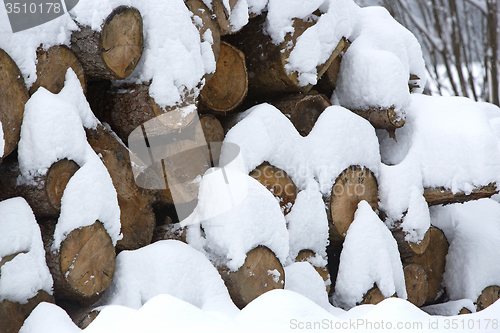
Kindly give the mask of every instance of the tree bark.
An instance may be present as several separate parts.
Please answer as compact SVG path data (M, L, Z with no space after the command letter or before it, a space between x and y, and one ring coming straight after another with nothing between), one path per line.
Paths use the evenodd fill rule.
M233 46L225 42L220 42L220 51L216 66L216 70L214 76L205 85L200 93L200 108L208 112L221 113L230 112L240 105L246 97L248 89L248 76L245 61L245 55Z
M66 73L69 68L73 70L77 76L81 84L84 93L86 93L86 83L84 69L78 59L68 47L61 45L51 46L48 50L44 50L41 46L37 49L37 61L36 65L37 79L30 88L29 93L31 95L35 93L40 86L55 94L59 93L64 86Z
M378 209L378 187L376 178L370 170L364 167L356 166L350 166L341 173L337 178L333 186L328 206L328 216L330 228L330 243L342 243L349 227L353 221L355 212L360 201L365 200L370 204L374 211Z
M477 200L483 198L488 198L498 193L495 182L490 184L474 189L471 193L467 194L464 192L453 193L451 189L443 188L445 187L431 188L424 188L424 196L429 206L438 205L444 205L454 203L461 203L473 200Z
M100 32L94 31L88 26L79 25L80 30L73 31L71 38L71 48L83 66L89 79L103 79L118 80L126 78L132 73L140 59L143 49L143 26L142 17L139 11L135 8L124 6L119 6L112 11L106 19L101 28Z
M325 283L326 289L326 291L329 295L331 287L330 289L331 284L329 271L328 269L328 265L324 267L316 266L312 264L309 260L309 258L311 258L315 256L316 255L312 250L306 249L305 250L301 250L295 259L295 262L307 262L311 263L311 264L321 277Z
M98 220L92 225L72 230L56 251L52 251L53 237L55 226L55 221L48 221L40 225L46 254L46 260L54 282L54 294L56 301L61 300L78 303L82 306L88 306L96 302L111 283L114 274L116 257L115 250L111 239L103 225Z
M446 257L449 246L448 242L443 232L439 229L431 225L430 230L430 239L429 244L425 252L418 256L405 260L404 263L413 263L420 264L424 269L428 278L428 294L424 304L431 304L436 301L443 291L442 281L445 267Z
M336 87L337 80L340 69L341 61L344 54L349 47L351 43L346 39L344 37L338 45L337 48L342 48L337 57L333 60L331 64L320 79L315 87L316 90L323 94L327 96L331 96Z
M9 301L5 299L0 302L0 327L2 333L17 333L21 328L25 320L39 303L44 302L54 303L54 297L50 295L46 292L41 289L33 298L29 299L27 303L23 304L18 303Z
M100 125L95 129L87 129L87 138L89 143L100 158L107 169L117 193L118 202L120 209L120 213L121 231L123 235L122 239L118 241L116 247L118 251L125 250L134 250L150 244L156 220L151 204L155 200L151 195L137 186L135 180L130 159L129 151L114 135L114 133Z
M482 291L482 292L478 298L476 303L477 305L477 311L479 311L483 310L492 304L500 298L500 287L496 285L492 285L487 287Z
M396 229L391 230L394 238L395 238L398 244L398 248L400 255L403 260L410 258L413 258L422 254L426 251L430 241L430 234L431 232L429 228L425 234L423 239L418 243L410 242L405 240L406 234L399 225Z
M393 138L394 136L394 131L398 128L402 127L405 123L406 116L404 115L401 117L396 114L393 107L387 109L383 108L376 108L374 107L367 110L350 110L353 112L362 117L366 119L377 129L384 129L388 131Z
M418 264L413 263L405 265L403 270L404 272L405 282L407 294L407 300L411 303L418 307L422 306L425 302L427 298L429 286L428 281L427 275L423 267Z
M70 179L80 167L73 161L65 159L55 162L49 169L45 175L34 178L33 182L20 184L17 183L20 172L17 159L9 157L0 167L0 199L4 200L10 198L20 196L24 198L28 203L37 217L55 217L59 216L61 207L61 200L64 191Z
M243 52L245 56L249 78L249 96L256 99L292 92L299 92L306 93L314 86L310 84L303 86L299 85L298 72L288 72L285 67L293 47L288 46L295 45L297 40L307 29L316 23L312 20L305 21L300 19L295 19L293 25L295 31L286 35L284 42L278 45L274 44L269 36L264 33L264 24L266 19L263 15L251 20L241 31L234 35L228 36L227 40ZM343 44L335 50L327 61L321 65L317 66L318 78L320 78L343 48Z
M327 97L313 90L306 94L302 94L300 93L286 96L279 99L271 100L270 103L272 104L288 117L301 136L306 136L309 134L320 115L326 108L332 105Z
M282 212L286 215L290 212L297 196L299 190L285 171L271 165L267 162L264 162L252 171L251 171L249 175L258 181L263 185L278 199Z
M248 252L244 264L236 271L230 271L226 266L219 266L218 269L224 282L235 305L241 309L256 298L266 292L275 289L284 289L284 271L279 261L271 250L264 246L260 246ZM275 271L279 273L275 275L270 273Z
M0 157L5 157L11 153L17 146L20 139L20 130L24 111L24 107L29 98L29 95L21 72L16 64L6 52L0 49L0 121L3 131L3 138L4 142L3 153Z

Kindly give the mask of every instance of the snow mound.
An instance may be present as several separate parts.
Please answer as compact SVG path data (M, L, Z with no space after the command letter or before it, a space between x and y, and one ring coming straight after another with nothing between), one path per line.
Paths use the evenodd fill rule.
M443 230L450 245L446 259L446 264L443 282L451 300L468 299L476 301L483 289L491 285L500 285L500 263L491 259L500 256L500 246L498 242L500 238L500 204L490 199L482 199L477 201L473 201L462 204L455 204L442 207L432 207L432 224Z
M66 75L65 85L59 94L53 94L42 87L33 94L26 104L18 149L21 177L18 182L31 182L33 177L45 174L50 166L57 161L66 158L73 160L80 165L80 169L69 180L61 200L61 211L55 231L53 248L57 248L69 233L74 229L93 224L97 219L103 224L115 245L120 238L120 213L116 192L106 168L87 142L84 126L90 128L97 125L97 120L90 109L75 73L70 68Z
M230 298L223 281L218 272L202 253L181 242L172 240L167 240L154 243L140 249L132 251L123 251L117 256L115 273L112 284L105 292L98 305L121 305L136 309L141 308L147 301L160 294L169 294L185 301L201 309L208 311L221 311L230 313L237 310Z
M18 254L0 267L0 302L5 299L14 302L18 302L23 304L36 295L38 291L43 290L52 295L52 287L53 283L51 275L45 261L45 252L42 241L41 233L33 213L29 205L23 198L17 197L0 202L0 261L7 256Z
M83 332L73 322L65 310L54 304L45 302L41 302L31 313L24 323L19 333L76 333Z
M332 297L333 304L346 308L351 308L362 301L364 293L373 287L374 282L385 297L389 297L396 293L400 298L407 299L406 290L402 264L400 258L397 243L386 226L378 217L366 201L361 201L355 214L355 218L347 232L340 257L340 262L337 279L335 286L335 293Z
M332 307L328 300L328 295L326 292L324 281L310 263L306 262L297 262L285 267L285 284L284 289L296 292L308 298L329 312Z
M480 104L463 97L434 97L417 94L411 94L412 104L407 110L406 125L396 130L397 143L385 134L379 131L382 161L387 164L396 164L391 166L382 165L379 182L380 208L386 212L390 220L398 221L409 206L410 198L415 187L423 193L423 188L444 187L455 193L462 191L469 193L475 188L497 181L500 174L500 151L489 121Z

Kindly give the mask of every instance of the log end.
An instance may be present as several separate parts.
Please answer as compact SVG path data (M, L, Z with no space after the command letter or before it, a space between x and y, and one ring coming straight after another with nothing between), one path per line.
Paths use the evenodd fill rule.
M480 295L477 300L476 307L477 307L477 311L479 311L483 310L492 304L500 298L500 286L494 285L485 288Z

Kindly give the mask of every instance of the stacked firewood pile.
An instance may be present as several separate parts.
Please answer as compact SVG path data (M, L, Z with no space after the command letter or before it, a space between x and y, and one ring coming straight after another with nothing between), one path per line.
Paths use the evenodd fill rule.
M335 88L343 54L349 48L350 40L341 39L329 59L317 67L318 85L301 86L295 73L290 73L285 67L291 44L315 21L295 19L295 31L277 46L263 31L264 15L254 17L240 32L234 32L222 8L222 1L214 1L211 10L200 0L188 0L184 3L202 23L198 25L201 36L210 28L214 40L212 46L217 62L216 73L204 76L205 84L197 98L186 97L184 104L166 110L160 107L149 94L149 83L120 83L132 73L139 61L144 45L141 12L131 7L117 7L108 17L99 32L85 26L72 34L70 46L54 46L48 49L39 48L37 63L37 80L28 91L17 66L7 53L0 50L0 120L3 126L5 147L0 166L0 200L22 196L31 206L41 230L46 253L46 261L54 281L54 297L37 295L25 305L4 300L0 302L0 327L2 332L17 332L32 309L41 301L52 301L66 310L80 327L85 327L98 314L92 307L112 281L116 256L120 251L138 249L158 240L175 239L186 242L186 230L180 227L174 204L189 204L198 198L196 188L180 195L173 189L143 189L136 184L127 146L130 134L144 123L166 113L171 115L166 126L173 132L191 131L209 144L211 161L202 168L167 169L168 174L183 183L194 179L217 162L220 151L220 143L229 129L237 123L241 113L257 103L267 102L275 106L289 118L300 135L307 136L321 113L331 104L329 98ZM123 238L114 246L106 230L99 221L69 233L57 251L52 250L54 230L61 208L61 199L67 183L79 168L78 164L68 159L59 160L32 183L18 184L20 170L16 147L19 141L24 105L40 86L55 94L62 89L68 67L77 74L93 112L101 122L109 124L86 130L87 140L107 169L117 193ZM359 202L365 199L374 210L378 209L378 185L375 175L365 166L352 165L337 176L330 196L324 198L330 227L327 267L315 267L325 281L330 280L329 292L333 294L343 241ZM404 271L408 300L417 306L439 303L445 298L442 283L448 244L443 232L435 227L430 227L421 243L406 242L403 230L396 224L392 232L398 244ZM236 272L222 266L218 268L235 304L241 308L266 291L283 287L284 271L282 265L271 250L261 245L248 252L244 265ZM284 215L289 214L299 190L287 173L265 161L249 173L277 197ZM467 193L453 193L449 188L427 188L424 195L429 206L461 202L492 196L497 191L494 183ZM391 132L404 125L404 120L396 116L393 109L372 108L368 111L350 110L370 121L375 128ZM385 298L375 285L366 292L363 302L374 304ZM479 302L483 308L499 297L486 289ZM192 154L182 155L191 164L200 166L202 156L193 148ZM302 249L295 261L305 261L316 254L309 249ZM198 111L183 117L179 109L195 105ZM0 258L0 268L17 253ZM415 74L408 78L410 92L414 88ZM334 190L337 186L353 189L339 193ZM185 147L175 146L172 153L186 151ZM362 194L355 191L358 185L365 186ZM279 271L279 279L267 272Z

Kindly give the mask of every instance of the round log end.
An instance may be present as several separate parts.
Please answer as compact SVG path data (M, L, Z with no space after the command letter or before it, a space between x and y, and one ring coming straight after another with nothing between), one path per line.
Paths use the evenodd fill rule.
M394 128L398 128L402 127L405 123L405 117L403 117L397 114L395 111L394 107L390 107L392 108L387 109L387 117L389 121L394 127Z
M476 307L477 307L477 311L479 311L483 310L492 304L500 298L500 286L494 285L485 288L480 295L477 300Z
M307 259L314 257L316 254L311 250L306 249L300 251L295 260L297 262L309 262L309 260ZM315 266L313 265L314 268L325 282L326 283L330 278L329 269L328 271L328 266L322 267ZM326 285L326 291L329 295L330 291L330 284Z
M50 168L47 174L47 179L45 187L46 192L49 203L56 209L60 212L61 206L61 200L65 189L70 179L79 168L78 164L71 160L63 159L53 164Z
M425 302L427 298L428 290L428 280L427 275L424 269L421 265L417 264L410 264L405 266L403 270L404 274L407 294L407 300L411 303L418 307L422 306Z

